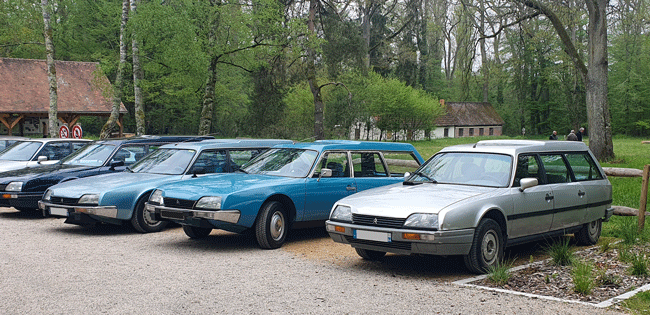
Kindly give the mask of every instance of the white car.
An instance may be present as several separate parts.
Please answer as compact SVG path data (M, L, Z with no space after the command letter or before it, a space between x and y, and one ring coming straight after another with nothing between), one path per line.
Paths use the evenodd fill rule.
M578 243L595 245L601 233L601 223L611 217L612 188L602 169L586 145L581 142L557 141L489 140L473 144L448 147L437 153L402 183L364 191L339 200L333 207L326 225L327 230L335 242L350 244L362 258L373 260L380 259L388 252L403 254L463 255L466 266L473 272L482 273L502 260L505 247L553 236L574 233Z
M56 163L61 159L69 155L92 141L84 139L43 138L45 139L27 139L17 141L0 153L0 172L4 172L23 168Z

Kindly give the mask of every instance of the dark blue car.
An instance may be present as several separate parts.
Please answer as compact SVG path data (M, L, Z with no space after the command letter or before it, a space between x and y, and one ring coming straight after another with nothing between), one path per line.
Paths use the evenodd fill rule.
M160 146L169 143L188 141L200 141L206 139L214 139L213 137L203 136L143 136L132 138L96 141L88 145L55 164L5 172L0 173L0 196L3 201L16 209L21 211L38 209L38 202L49 187L58 183L79 178L114 172L120 172Z

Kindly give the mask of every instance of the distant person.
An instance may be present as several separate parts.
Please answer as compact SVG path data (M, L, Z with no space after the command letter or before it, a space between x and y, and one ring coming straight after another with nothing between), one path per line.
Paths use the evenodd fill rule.
M568 141L578 141L577 135L575 134L575 130L571 130L566 139Z
M549 140L556 140L558 139L557 135L557 131L553 131L551 135L549 136Z
M585 130L582 126L576 134L577 138L577 141L582 141L583 135Z

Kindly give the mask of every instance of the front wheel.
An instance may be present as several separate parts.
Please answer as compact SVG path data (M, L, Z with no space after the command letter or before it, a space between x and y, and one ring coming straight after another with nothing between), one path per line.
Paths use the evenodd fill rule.
M469 254L463 257L466 266L471 272L479 274L487 272L490 267L496 266L503 258L505 240L501 228L497 222L491 219L482 219L479 223L475 231L474 236Z
M183 225L182 228L186 235L193 239L201 239L206 237L211 233L212 229L210 228L204 228L187 225Z
M286 211L282 203L275 201L265 202L260 211L258 218L255 224L255 233L257 241L260 247L264 249L275 249L281 247L285 241L288 231L288 223Z
M168 225L168 221L160 221L154 220L151 216L145 209L145 203L148 198L142 196L138 201L135 208L131 219L131 223L135 230L142 233L156 232L160 231Z
M355 248L356 251L359 256L366 260L375 261L379 260L385 256L387 252L376 251L357 248Z
M579 245L593 245L597 243L601 233L602 225L602 219L597 220L593 221L583 225L583 226L575 235L576 240Z

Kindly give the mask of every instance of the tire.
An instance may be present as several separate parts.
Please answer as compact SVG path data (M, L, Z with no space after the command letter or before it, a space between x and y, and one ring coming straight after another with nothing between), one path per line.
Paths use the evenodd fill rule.
M355 248L356 251L359 256L366 260L373 261L377 261L382 259L386 254L386 252L385 252Z
M482 219L479 223L475 231L474 236L469 254L463 257L466 266L471 272L479 274L485 273L490 267L495 266L503 260L505 241L501 228L497 222L491 219Z
M289 225L288 227L287 213L283 204L276 201L269 201L262 205L255 226L255 235L259 246L264 249L275 249L281 247L285 241L288 231Z
M205 238L212 232L212 228L204 228L187 225L183 225L183 230L187 236L188 236L193 239L200 239Z
M593 245L597 243L599 239L601 233L602 227L602 221L603 220L599 219L583 225L583 226L575 235L576 240L579 245Z
M142 196L137 202L131 219L131 223L135 230L141 233L159 232L168 225L168 221L157 221L152 218L145 210L145 203L149 196Z

